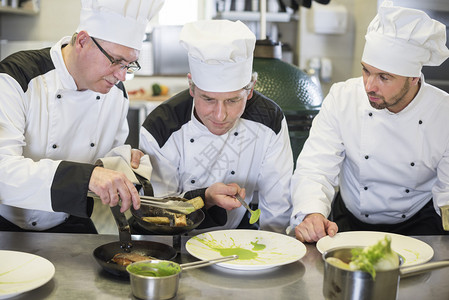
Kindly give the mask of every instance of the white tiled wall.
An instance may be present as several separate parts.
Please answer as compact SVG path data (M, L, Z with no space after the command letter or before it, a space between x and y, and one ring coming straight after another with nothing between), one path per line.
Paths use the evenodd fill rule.
M308 63L311 58L316 57L325 57L330 59L332 63L332 77L330 82L322 82L323 94L326 95L333 83L345 80L361 74L360 69L360 59L364 43L364 34L369 23L376 13L377 0L332 0L331 5L342 5L346 7L348 13L347 28L345 34L316 34L313 29L313 3L311 8L301 8L300 13L298 47L299 66L302 70L308 68Z

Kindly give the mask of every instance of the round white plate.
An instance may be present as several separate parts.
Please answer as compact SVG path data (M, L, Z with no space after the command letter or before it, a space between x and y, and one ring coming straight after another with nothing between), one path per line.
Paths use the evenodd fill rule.
M300 259L306 254L306 247L299 241L294 238L284 235L267 231L255 230L223 230L204 233L191 238L186 242L186 250L193 256L201 260L207 260L235 254L239 255L239 259L216 264L226 268L242 270L259 270L266 269L291 263Z
M46 259L36 255L23 252L0 250L0 299L5 299L32 290L41 286L48 282L54 276L55 270L54 265Z
M319 240L316 245L317 248L322 254L330 249L340 247L363 247L375 244L387 235L391 236L392 243L391 244L392 250L396 252L403 257L404 261L403 266L410 266L424 263L430 260L434 254L432 247L426 243L414 238L397 234L383 232L367 231L352 231L348 232L337 233L334 237L327 236Z

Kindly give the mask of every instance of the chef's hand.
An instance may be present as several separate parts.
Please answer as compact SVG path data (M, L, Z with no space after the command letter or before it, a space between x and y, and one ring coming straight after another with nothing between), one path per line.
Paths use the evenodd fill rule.
M140 159L144 156L144 153L141 151L137 149L131 149L131 164L132 168L136 169L138 168L140 163Z
M302 242L315 242L326 235L333 236L338 232L338 228L337 224L325 218L322 214L317 213L313 213L306 216L300 224L296 226L295 231L295 235L298 240Z
M135 209L140 209L140 198L137 190L132 182L123 173L101 167L94 167L89 184L89 189L99 196L103 204L108 205L112 207L117 205L121 198L121 212L124 212L129 209L132 204Z
M205 196L206 197L205 201L205 205L206 209L216 205L223 208L227 210L231 210L237 208L241 206L241 204L234 196L237 192L243 198L245 198L245 188L240 188L237 184L233 183L228 184L220 183L215 183L206 189Z

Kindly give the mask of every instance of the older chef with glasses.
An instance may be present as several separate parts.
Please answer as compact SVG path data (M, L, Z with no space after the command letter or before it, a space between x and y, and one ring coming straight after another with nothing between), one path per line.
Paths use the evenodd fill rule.
M132 182L122 173L97 166L95 162L113 149L124 144L128 134L127 114L129 102L122 82L127 74L141 69L137 61L148 21L159 11L164 0L81 0L80 24L73 37L64 37L51 48L18 52L8 57L0 63L0 230L19 231L82 232L97 232L90 218L93 207L92 199L86 197L89 189L99 195L104 205L115 206L121 197L122 212L132 205L137 209L140 204L138 193ZM143 153L133 149L130 154L132 165L136 168Z

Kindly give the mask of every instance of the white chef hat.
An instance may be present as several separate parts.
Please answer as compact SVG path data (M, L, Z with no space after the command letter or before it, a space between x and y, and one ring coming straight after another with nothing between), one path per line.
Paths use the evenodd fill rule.
M419 10L393 6L392 1L384 1L380 7L377 14L368 27L365 46L362 61L374 67L393 74L410 77L420 77L422 65L433 66L437 66L444 62L449 56L449 51L445 44L446 42L446 27L441 23L432 19L425 13Z
M91 36L139 50L141 49L145 34L146 25L154 15L157 14L163 5L164 0L81 0L82 6L80 16L80 22L76 32L84 30Z
M228 20L203 20L185 24L180 34L180 43L188 52L188 57L191 76L193 81L200 89L211 92L227 92L239 90L248 84L251 80L253 60L253 54L255 46L256 38L249 28L240 21L233 22Z

